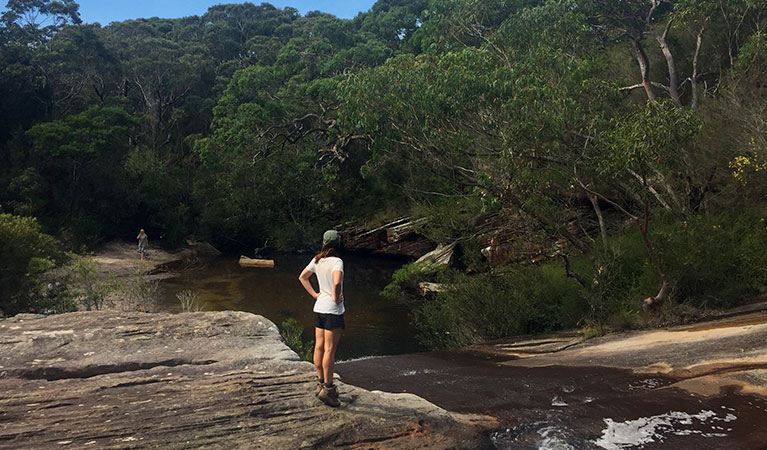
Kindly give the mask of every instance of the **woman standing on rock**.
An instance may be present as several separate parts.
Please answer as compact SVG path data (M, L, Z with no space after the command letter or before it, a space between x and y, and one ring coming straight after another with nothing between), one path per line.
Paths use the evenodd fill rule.
M341 238L338 232L334 230L329 230L324 233L322 249L309 263L301 273L299 279L304 288L315 300L314 308L315 342L313 361L317 372L318 382L317 390L319 399L329 406L339 406L338 393L333 381L336 348L340 339L342 331L345 327L344 318L343 275L344 271L343 262L340 257ZM319 292L315 291L309 280L312 274L316 274L319 285Z

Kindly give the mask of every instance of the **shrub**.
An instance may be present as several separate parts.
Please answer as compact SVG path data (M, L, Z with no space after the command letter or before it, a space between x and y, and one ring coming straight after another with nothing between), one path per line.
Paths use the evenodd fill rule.
M767 228L764 220L748 213L692 216L684 220L659 217L650 229L650 239L672 286L669 302L696 308L730 308L747 302L767 290ZM593 316L596 320L612 322L620 328L630 327L640 309L642 299L656 293L660 285L660 279L647 254L638 231L632 230L611 240L613 255L607 265L601 288L592 294L593 298L598 298L601 310Z
M303 328L299 322L292 318L290 318L283 321L280 326L280 334L286 345L296 352L299 357L303 360L312 362L314 341L305 341L303 338Z
M763 219L747 214L692 217L683 222L670 224L659 230L656 236L658 255L666 266L670 278L674 284L673 296L676 300L700 308L729 308L748 302L767 289L767 228Z
M576 326L580 317L587 313L588 307L584 291L575 281L566 277L562 268L552 263L534 266L518 266L502 272L498 271L472 276L457 273L446 290L438 294L434 300L427 301L415 310L414 317L421 343L432 347L457 347L485 340L520 334L540 333Z
M198 292L190 290L184 290L176 294L176 298L179 300L181 307L182 312L197 312L203 309L201 304L198 299L199 295Z
M33 307L36 312L47 314L54 314L68 312L77 310L76 294L73 293L70 288L70 279L66 274L47 272L38 282L33 291L34 293Z
M61 258L62 254L58 248L58 244L54 238L42 232L36 218L0 213L0 278L0 313L10 315L25 311L43 305L37 305L40 299L36 287L40 279L41 274L55 266L56 260Z
M130 279L123 287L122 298L123 296L122 307L123 311L142 311L149 312L155 306L159 296L160 291L159 280L151 278L148 272L148 264L142 261L136 268L135 276Z
M81 255L71 254L72 261L67 267L68 279L72 284L73 289L72 294L77 301L89 311L93 309L100 310L106 305L109 294L117 288L116 275L111 273L111 279L103 278L100 275L100 267L93 257L88 255Z
M381 293L383 297L395 300L405 300L418 298L420 295L420 290L419 283L424 282L444 283L449 280L450 274L447 267L436 265L409 263L394 272L391 282L385 286Z

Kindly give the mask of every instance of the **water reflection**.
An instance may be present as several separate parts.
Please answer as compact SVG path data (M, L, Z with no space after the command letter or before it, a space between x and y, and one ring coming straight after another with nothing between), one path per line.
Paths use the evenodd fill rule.
M175 296L180 291L190 289L199 293L199 300L206 311L239 310L263 315L277 324L290 317L296 319L304 326L307 337L313 337L312 311L313 301L304 291L297 280L298 275L308 262L312 255L283 254L275 256L275 269L241 268L234 256L219 257L205 267L186 271L180 276L163 282L163 294L160 307L165 311L180 312L180 305ZM403 261L383 258L345 255L345 267L346 331L339 347L337 357L341 360L373 355L403 354L420 350L414 338L414 331L410 325L409 309L405 306L381 297L378 292L390 281L392 273L402 265Z

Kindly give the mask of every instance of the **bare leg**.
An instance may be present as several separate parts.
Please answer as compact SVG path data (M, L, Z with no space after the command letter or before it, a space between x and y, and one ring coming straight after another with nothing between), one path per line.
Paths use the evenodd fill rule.
M324 382L323 373L323 364L324 342L324 329L319 328L315 328L315 344L314 349L313 360L315 367L318 379Z
M332 384L333 380L335 360L335 355L338 343L340 339L342 332L341 328L330 330L324 330L324 353L322 361L322 367L324 375L325 384Z

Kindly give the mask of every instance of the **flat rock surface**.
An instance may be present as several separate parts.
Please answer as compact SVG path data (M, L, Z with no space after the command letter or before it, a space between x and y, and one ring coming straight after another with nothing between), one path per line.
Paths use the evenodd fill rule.
M342 407L328 408L315 398L314 366L301 360L281 342L276 326L261 316L240 312L206 312L169 315L109 311L71 313L48 317L25 315L0 320L0 448L219 448L288 449L311 448L360 448L414 449L479 448L486 444L484 430L496 424L485 416L452 414L414 395L371 392L338 381Z
M557 353L529 355L502 363L507 365L525 367L539 367L557 365L574 367L597 366L630 369L638 373L661 373L679 379L688 379L711 375L729 375L737 372L767 369L767 312L756 312L750 314L690 325L678 326L666 329L614 334L590 340ZM762 378L756 378L752 384L735 383L753 392L767 394L767 386Z

